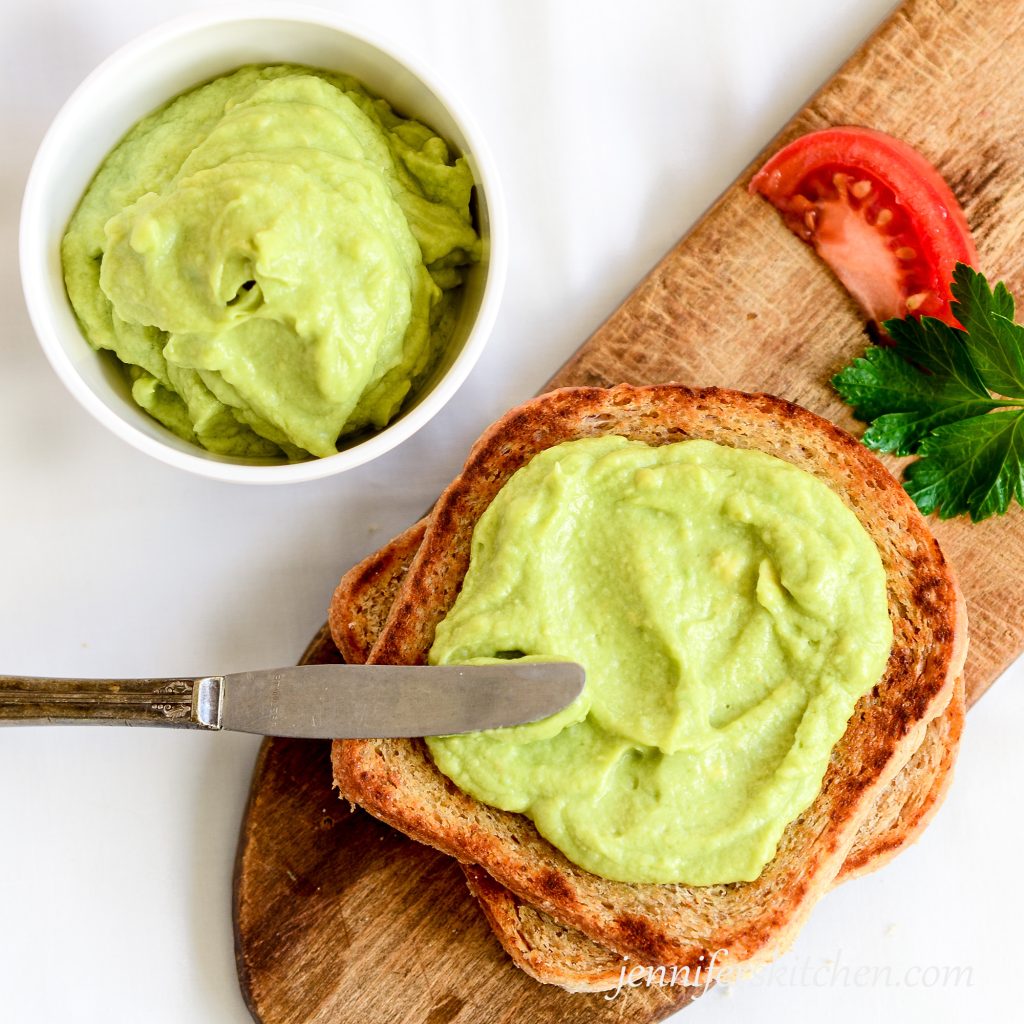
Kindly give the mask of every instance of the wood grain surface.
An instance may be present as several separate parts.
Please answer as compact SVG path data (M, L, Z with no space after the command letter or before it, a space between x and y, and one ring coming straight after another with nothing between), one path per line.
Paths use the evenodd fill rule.
M480 1024L495 1022L658 1022L693 996L682 989L634 989L611 1003L599 995L571 995L534 982L510 965L473 902L454 863L339 802L331 787L327 743L268 739L261 749L240 839L235 882L236 949L242 989L254 1017L265 1024L400 1022ZM841 286L763 200L747 195L746 183L766 151L553 378L550 386L678 381L700 386L719 385L779 394L860 433L827 381L867 345L864 322ZM866 124L890 132L914 145L940 168L963 204L979 246L981 270L1024 295L1024 247L1017 243L1024 224L1024 3L1016 0L911 0L896 11L769 147L769 152L805 131L835 124ZM966 593L972 643L966 671L969 702L976 700L1024 648L1024 510L1015 507L1009 515L974 525L961 520L932 523ZM306 655L321 659L335 656L322 633Z

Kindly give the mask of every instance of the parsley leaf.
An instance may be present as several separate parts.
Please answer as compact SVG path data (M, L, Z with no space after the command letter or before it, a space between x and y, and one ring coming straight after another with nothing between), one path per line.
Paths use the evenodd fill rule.
M893 348L873 347L832 380L845 402L853 406L857 418L872 422L864 437L864 443L875 450L903 455L912 454L922 439L938 426L968 417L980 415L1001 404L991 400L984 386L968 387L957 380L923 373L908 362Z
M1006 512L1012 499L1024 505L1024 328L1014 323L1014 300L1001 282L992 290L983 275L960 263L954 273L952 310L963 330L929 317L888 320L884 325L896 348L872 347L833 378L833 385L858 418L870 422L862 441L873 450L903 455L916 454L920 457L905 471L905 487L923 513L937 512L943 519L966 513L975 521Z
M952 304L952 311L964 326L963 339L964 345L984 384L994 392L1012 398L1024 398L1024 328L1013 322L1014 301L1002 281L991 292L984 277L959 263L954 272L953 294L958 301Z
M923 441L919 449L920 458L908 467L905 475L907 491L924 513L938 510L941 518L948 518L962 510L969 511L975 521L1006 512L1012 498L1024 504L1024 410L1004 410L985 416L968 419L941 427Z

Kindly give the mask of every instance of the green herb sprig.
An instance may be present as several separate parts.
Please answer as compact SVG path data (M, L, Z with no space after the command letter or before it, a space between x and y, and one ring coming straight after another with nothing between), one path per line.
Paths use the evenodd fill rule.
M1006 512L1013 499L1024 505L1024 327L1014 323L1014 300L1002 282L991 288L983 275L963 263L954 271L952 312L963 326L960 330L932 317L887 320L883 325L896 347L874 346L835 376L831 382L859 419L870 422L862 441L875 451L919 456L904 472L904 487L923 513L937 512L943 520L967 513L974 522Z

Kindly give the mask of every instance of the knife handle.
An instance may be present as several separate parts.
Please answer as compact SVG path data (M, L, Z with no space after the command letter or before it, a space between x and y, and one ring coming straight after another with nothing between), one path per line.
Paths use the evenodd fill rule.
M12 676L0 675L0 724L70 724L157 725L212 729L219 729L221 676L192 679L72 679Z

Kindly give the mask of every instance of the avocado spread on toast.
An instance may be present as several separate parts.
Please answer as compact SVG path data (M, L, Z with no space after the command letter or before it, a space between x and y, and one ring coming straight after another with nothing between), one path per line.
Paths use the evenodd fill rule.
M588 684L580 700L553 717L525 726L427 740L434 762L459 787L487 804L530 816L541 834L580 867L616 881L711 885L754 880L773 856L784 828L811 804L856 703L883 675L892 642L884 570L878 550L852 511L820 479L772 455L696 439L654 447L615 436L574 440L540 452L505 484L475 526L468 572L455 604L437 628L430 663L471 663L511 657L570 658L585 666Z

